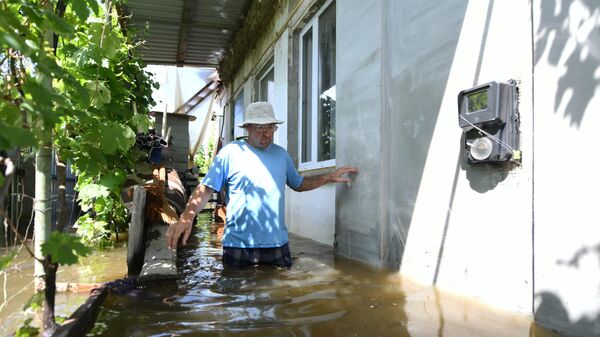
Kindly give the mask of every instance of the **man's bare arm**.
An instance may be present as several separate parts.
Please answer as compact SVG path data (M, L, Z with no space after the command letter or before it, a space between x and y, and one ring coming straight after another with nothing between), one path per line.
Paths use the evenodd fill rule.
M335 183L339 183L350 182L350 178L342 177L345 174L349 174L358 173L358 169L355 167L350 167L346 166L335 170L334 172L327 174L312 176L305 176L303 182L300 187L295 190L299 192L309 191L317 188L331 182Z
M183 233L182 244L186 245L189 236L191 232L193 219L200 210L202 210L209 200L213 192L213 189L201 184L194 189L182 214L177 222L169 226L166 235L167 244L170 249L177 246L180 237Z

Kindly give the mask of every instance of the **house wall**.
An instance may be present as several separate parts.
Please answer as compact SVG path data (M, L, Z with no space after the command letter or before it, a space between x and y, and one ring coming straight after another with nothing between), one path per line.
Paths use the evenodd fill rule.
M401 92L389 107L390 125L402 125L399 131L390 133L391 143L403 148L396 163L390 163L391 167L405 167L405 183L393 184L388 197L398 208L391 208L389 221L392 228L399 227L400 241L407 240L401 255L401 272L445 289L468 294L498 307L526 313L531 311L532 268L531 187L532 148L531 71L531 36L522 32L530 32L529 5L522 1L492 1L452 1L423 10L422 6L392 4L388 12L391 16L388 22L397 27L387 31L405 31L408 38L391 37L389 47L390 63L390 90ZM491 81L505 81L509 79L520 80L521 146L524 155L521 167L502 167L495 165L468 165L462 155L462 133L457 123L457 95L460 90ZM427 34L419 33L428 22L436 22L436 27ZM394 15L401 15L411 20L394 20Z
M530 31L529 8L523 1L469 1L456 0L436 3L384 1L367 5L360 1L339 1L338 18L339 87L337 131L339 135L338 160L362 169L349 193L338 193L336 218L337 252L369 263L396 269L417 280L478 298L496 306L520 312L530 312L532 303L531 151L531 36L520 32ZM525 154L522 166L513 169L484 165L467 165L460 152L462 131L458 126L457 93L481 83L517 79L521 81L522 147ZM344 232L350 234L341 242Z
M391 268L421 282L478 299L496 307L533 315L538 323L572 336L591 336L600 334L600 232L594 194L600 187L597 171L599 160L587 148L598 143L596 136L600 105L599 81L600 57L600 5L587 1L453 0L433 2L384 0L378 1L345 0L336 2L337 30L337 134L336 165L356 165L361 171L350 184L330 185L308 193L287 192L287 222L292 232L335 246L336 253L374 265ZM457 96L460 91L491 81L506 81L510 79L519 81L520 142L523 158L521 165L469 165L462 155L462 130L458 127ZM286 116L287 147L292 157L297 157L297 32L322 1L288 1L284 5L271 32L244 65L236 81L252 78L252 64L274 52L277 116Z
M382 201L382 188L386 182L382 176L382 142L384 138L382 134L382 75L382 48L383 31L381 26L382 4L379 0L372 2L356 0L336 2L337 56L336 74L337 78L336 152L336 162L339 166L350 165L358 167L360 172L351 185L337 185L336 216L336 253L376 265L381 265L381 246L382 236L385 232L380 214Z
M600 336L600 209L596 192L600 189L599 160L597 155L587 152L600 144L598 137L600 119L600 1L545 1L537 0L533 2L534 66L534 117L535 121L534 144L534 207L535 319L542 325L561 331L568 331L570 336Z

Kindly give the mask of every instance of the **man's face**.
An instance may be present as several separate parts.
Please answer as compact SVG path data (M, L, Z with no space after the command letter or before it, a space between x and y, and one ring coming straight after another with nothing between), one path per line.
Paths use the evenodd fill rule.
M251 145L263 149L267 148L272 142L274 133L277 129L277 124L260 124L262 125L254 124L249 124L245 126L248 133L248 138L247 142Z

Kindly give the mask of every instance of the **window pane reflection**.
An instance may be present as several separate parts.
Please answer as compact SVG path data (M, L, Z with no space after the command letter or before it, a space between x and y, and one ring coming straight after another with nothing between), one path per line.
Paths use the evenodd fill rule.
M302 42L302 98L301 96L302 102L302 128L301 161L304 162L311 161L311 149L312 145L311 138L311 117L312 95L312 48L312 28L303 35Z
M318 143L318 162L335 158L335 122L336 100L336 75L335 71L336 45L335 8L335 3L326 9L319 18L319 83L318 128L319 132Z
M259 90L260 95L259 100L264 101L270 102L272 105L274 102L274 69L272 68L261 80Z

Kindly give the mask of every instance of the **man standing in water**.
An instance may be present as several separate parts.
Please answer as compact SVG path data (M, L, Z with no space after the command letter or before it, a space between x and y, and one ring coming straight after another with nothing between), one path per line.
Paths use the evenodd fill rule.
M238 126L246 129L248 133L248 140L231 142L220 150L201 183L193 192L178 222L169 226L166 237L169 248L176 247L180 237L184 246L191 232L193 220L198 212L203 209L213 192L225 188L227 192L227 216L223 242L223 263L225 267L240 267L256 265L274 265L288 268L292 265L288 243L288 233L285 221L285 185L299 192L312 190L331 182L341 183L350 182L349 178L341 176L359 172L356 167L342 167L328 174L305 177L301 176L294 166L291 158L285 149L273 143L273 136L278 124L284 123L275 118L272 106L267 102L250 103L246 110L246 120Z

